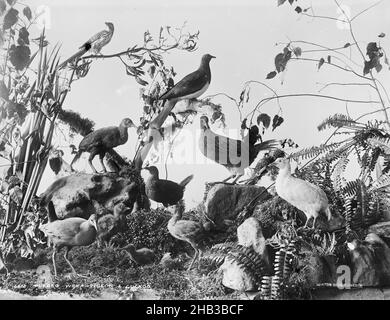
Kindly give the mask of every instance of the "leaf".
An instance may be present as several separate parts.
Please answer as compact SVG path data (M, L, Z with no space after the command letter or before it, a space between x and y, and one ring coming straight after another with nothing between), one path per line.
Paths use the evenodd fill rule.
M276 70L278 73L284 71L288 62L291 57L291 51L287 49L289 48L284 48L284 53L279 53L275 58L275 66Z
M32 17L32 13L30 7L26 6L23 10L23 13L28 20L31 21Z
M382 69L383 68L382 64L378 61L378 62L375 66L376 71L379 73Z
M284 119L281 117L277 115L275 115L272 122L272 131L273 131L278 127L284 122Z
M290 5L292 5L293 4L295 0L289 0Z
M243 130L248 128L247 125L246 121L247 123L247 119L246 118L242 121L241 125L241 129Z
M271 120L271 117L267 114L264 113L260 114L257 118L257 124L259 125L261 122L265 128L268 128L270 124Z
M325 62L325 60L326 59L322 58L319 60L318 67L318 71L320 69Z
M302 49L299 47L295 47L293 50L293 52L296 57L300 57L302 54Z
M381 32L378 36L379 38L383 38L387 35L386 34L382 32L382 34Z
M137 82L138 83L143 86L147 85L149 83L144 80L136 76L135 79Z
M10 8L6 14L4 18L3 30L7 30L11 28L18 20L18 14L19 14L18 10L14 9L15 8Z
M302 9L300 6L297 6L295 9L295 10L298 14L302 13L303 10Z
M279 6L283 5L286 1L287 0L278 0L277 6L278 5Z
M350 43L346 43L344 46L344 48L347 48L351 46L351 44Z
M366 49L367 50L366 54L371 60L374 59L377 55L379 51L379 49L376 42L369 42Z
M271 71L273 72L268 73L266 77L266 79L270 79L274 78L277 74L277 72L275 71Z
M0 0L0 16L3 15L6 10L6 4L4 0Z
M12 45L9 52L10 54L10 60L16 69L17 70L23 70L28 64L30 59L30 55L31 53L29 47L25 46L18 46Z
M27 27L23 27L19 29L19 33L18 44L21 45L29 45L29 33L26 28Z
M13 6L16 2L16 0L7 0L7 3L10 5L8 6Z
M329 54L327 57L327 61L330 65L331 61L331 57Z
M365 63L363 71L363 75L365 75L369 73L370 73L371 68L371 64L370 61L365 61Z

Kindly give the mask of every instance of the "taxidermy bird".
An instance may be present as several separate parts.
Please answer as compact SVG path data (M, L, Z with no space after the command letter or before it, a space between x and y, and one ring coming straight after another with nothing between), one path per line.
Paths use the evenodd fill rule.
M92 200L95 211L97 215L98 239L99 247L104 243L109 244L111 239L123 226L125 222L125 218L127 214L131 213L131 209L121 202L115 205L112 214L103 206L99 204L96 200Z
M184 205L178 204L173 207L174 211L172 216L169 221L167 226L169 233L175 238L187 242L192 246L195 251L195 254L191 263L187 270L191 269L196 259L198 259L198 268L201 257L201 251L199 243L205 236L205 231L201 223L195 221L187 220L182 220L182 215L184 211Z
M109 30L104 30L99 32L93 36L86 42L81 46L79 48L80 50L61 64L59 67L59 69L63 68L70 62L74 61L82 56L86 53L89 52L92 54L96 55L100 54L101 50L105 46L111 41L114 31L114 27L113 23L109 22L105 22L105 23Z
M256 144L259 138L259 133L258 128L254 126L249 129L249 132L243 141L233 139L214 133L209 126L209 119L205 116L200 117L200 124L201 132L199 140L199 147L202 154L206 157L224 166L230 172L230 176L222 182L225 182L234 177L233 184L244 174L244 170L252 164L260 151L271 150L277 147L278 143L274 140L269 140Z
M195 71L191 73L186 76L170 89L162 95L160 96L159 100L186 99L193 99L197 98L205 92L209 86L211 81L211 73L209 64L212 58L216 58L210 54L206 54L202 56L201 62L199 68Z
M175 182L168 180L160 179L158 169L154 166L144 167L144 170L148 171L150 175L147 179L145 183L145 191L148 198L154 201L161 203L166 207L170 206L175 204L182 199L186 185L193 179L193 175L191 175L186 178L181 182L179 184Z
M103 162L104 157L106 152L118 146L126 143L128 139L128 128L132 127L136 127L130 118L123 119L118 127L116 126L107 127L96 130L90 133L83 138L79 145L79 149L71 163L72 171L73 169L73 165L80 157L83 152L87 152L91 154L90 155L88 161L95 174L97 171L93 165L92 162L95 156L99 154L100 161L103 168L104 172L108 172Z
M132 261L139 265L144 265L153 263L156 257L154 251L147 248L143 248L136 250L135 246L131 244L128 245L122 248L125 252L126 251Z
M279 172L276 179L275 186L277 194L283 199L298 209L304 212L307 218L304 228L306 227L310 219L313 218L313 223L312 228L315 228L316 220L320 213L325 213L329 221L331 218L331 214L327 197L324 191L316 185L301 179L291 176L291 168L289 159L285 158L279 158L271 164L279 168Z
M40 230L44 232L53 246L53 251L52 258L55 276L57 276L57 272L55 260L56 253L60 251L65 246L65 252L64 257L74 274L77 274L74 268L68 259L68 253L73 247L80 246L87 246L91 244L95 241L97 230L95 215L91 215L88 220L77 217L73 217L62 220L58 220L52 200L48 205L48 223L40 226Z

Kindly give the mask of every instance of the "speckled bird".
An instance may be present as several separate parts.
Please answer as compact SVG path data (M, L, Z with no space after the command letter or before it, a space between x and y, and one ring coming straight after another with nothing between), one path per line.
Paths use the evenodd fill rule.
M144 168L151 175L146 179L145 186L145 191L148 198L154 201L161 203L166 207L174 205L183 198L184 191L187 184L193 179L193 174L184 179L182 182L178 183L168 180L160 179L158 169L154 166L150 166Z
M309 220L313 217L313 223L312 228L315 228L316 218L323 212L328 218L329 221L332 217L327 197L324 191L319 187L309 182L292 176L291 173L291 168L289 159L285 158L279 158L271 164L279 168L279 172L275 184L276 191L279 196L298 209L305 213L307 219L304 227L307 227Z
M126 118L121 121L120 126L114 126L102 128L94 131L85 136L80 143L78 151L72 161L71 166L73 170L73 165L80 157L83 152L87 152L91 154L90 155L88 161L95 174L97 171L93 165L92 162L95 156L98 155L103 168L104 172L108 172L103 162L104 157L106 153L117 146L122 145L126 143L128 139L128 128L132 127L136 127L130 118Z
M259 139L259 133L258 128L254 126L249 129L249 132L243 141L234 139L214 133L209 126L209 119L205 116L200 117L200 124L201 132L199 140L199 147L202 154L206 157L222 165L230 172L230 176L223 181L225 182L234 177L233 184L244 174L244 170L253 163L260 151L272 150L278 146L277 141L273 140L264 141L256 144Z
M114 27L113 23L109 22L105 22L109 30L103 30L97 33L93 36L81 46L79 48L80 50L71 57L67 59L67 60L60 64L59 68L65 67L68 63L77 59L84 55L87 52L95 55L100 54L101 50L105 46L111 41L114 31Z

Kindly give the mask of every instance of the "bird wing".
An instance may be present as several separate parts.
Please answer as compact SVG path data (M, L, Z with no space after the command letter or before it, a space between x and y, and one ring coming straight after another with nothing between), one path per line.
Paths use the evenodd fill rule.
M80 230L81 224L87 220L80 218L73 217L75 218L70 218L62 220L57 220L49 224L45 225L45 229L44 233L55 242L65 242L71 244L72 240L73 240Z
M156 194L158 194L159 198L160 199L156 201L161 201L162 203L166 203L170 204L175 203L181 199L183 195L183 190L184 188L178 184L172 181L168 180L160 180L155 184L156 190Z
M202 225L199 223L194 221L186 220L180 220L175 223L174 227L175 235L179 237L186 238L195 239L203 230Z
M78 48L80 49L84 48L86 44L90 44L90 45L96 41L102 38L107 36L110 32L106 30L102 30L94 35L81 46Z
M314 206L317 211L321 209L328 204L328 200L326 195L322 189L315 185L311 183L301 179L293 177L289 177L277 190L279 195L291 204L301 210L306 211L308 206Z
M195 93L202 89L210 80L209 74L200 70L196 70L186 76L170 89L161 96L160 99L171 99L178 98Z
M101 147L112 148L116 146L115 142L119 139L120 135L119 132L118 127L114 126L110 126L112 127L107 127L95 130L87 135L83 139L80 143L79 148L81 150L86 150L97 147Z

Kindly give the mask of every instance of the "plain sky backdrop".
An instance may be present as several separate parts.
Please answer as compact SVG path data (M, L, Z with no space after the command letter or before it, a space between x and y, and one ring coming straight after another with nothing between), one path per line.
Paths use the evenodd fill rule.
M62 45L61 54L64 59L75 52L90 36L105 28L104 21L112 21L115 26L115 32L110 44L103 49L103 53L108 54L118 52L142 42L144 30L148 30L153 34L157 34L161 25L181 27L186 20L188 31L200 31L198 50L192 53L173 51L165 56L167 65L173 65L177 74L177 80L197 68L202 54L209 53L218 57L211 62L212 82L205 96L223 92L238 98L245 82L249 80L264 81L280 94L297 93L317 93L322 84L329 82L362 82L357 78L326 65L318 72L316 63L293 61L289 63L287 73L270 80L265 80L266 75L274 69L274 57L284 47L274 45L292 40L303 40L334 48L352 42L349 31L335 21L315 19L298 15L288 3L278 8L275 0L246 0L242 1L208 0L197 1L173 0L168 1L148 0L95 0L25 0L33 9L45 4L50 10L50 27L46 35L52 46L59 41ZM123 117L131 117L137 124L142 113L142 103L139 98L139 86L132 77L127 76L121 63L116 58L94 61L87 77L74 83L64 106L96 121L96 128L118 124ZM291 98L281 100L285 123L274 132L267 133L265 138L291 138L302 147L321 144L330 132L317 132L317 125L328 116L338 112L343 113L346 109L345 103L315 98ZM169 179L179 181L193 172L195 179L188 185L185 197L189 206L195 205L203 198L204 182L224 179L229 172L217 164L169 165ZM389 39L390 35L390 2L386 0L355 20L355 32L360 45L365 49L367 42L379 40L378 36L382 31L388 35L380 43L390 53ZM341 97L359 99L376 99L375 93L367 87L330 87L322 93ZM337 17L341 16L333 0L300 2L303 8L313 5L316 14ZM214 100L222 104L228 126L232 128L239 128L238 114L233 104L223 97ZM369 0L339 1L353 15L376 2ZM245 110L250 111L259 99L271 93L260 86L253 86L251 99ZM377 109L375 105L348 104L348 109L352 117ZM132 157L134 153L134 143L130 142L116 149L123 155ZM389 69L385 67L379 77L386 88L390 87ZM277 103L267 103L262 111L274 116L278 111ZM53 174L47 173L40 188L44 190L53 180ZM84 156L76 168L91 172ZM193 131L199 127L198 116L188 128ZM56 141L61 148L69 144L62 138ZM327 53L317 53L310 56L317 58L326 57ZM362 66L361 57L354 55L353 59ZM70 160L69 149L63 148L67 153L66 159ZM135 140L134 131L130 131L130 139ZM353 65L360 73L363 68ZM78 145L80 137L73 142ZM100 165L96 160L96 167L100 169Z

